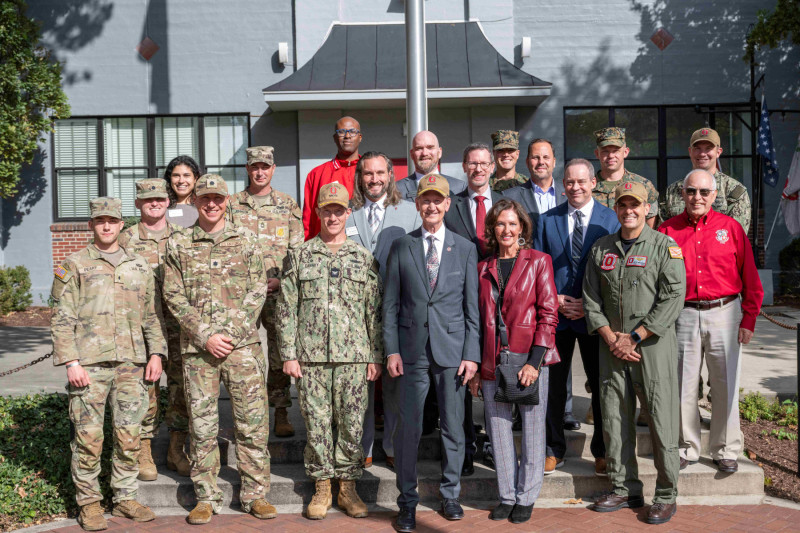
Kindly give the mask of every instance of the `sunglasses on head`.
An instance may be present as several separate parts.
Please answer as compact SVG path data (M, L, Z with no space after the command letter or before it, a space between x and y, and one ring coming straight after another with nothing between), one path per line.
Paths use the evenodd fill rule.
M702 189L698 189L694 187L687 187L683 189L687 195L687 196L692 197L696 195L699 192L702 197L708 197L713 191L710 189L704 188Z

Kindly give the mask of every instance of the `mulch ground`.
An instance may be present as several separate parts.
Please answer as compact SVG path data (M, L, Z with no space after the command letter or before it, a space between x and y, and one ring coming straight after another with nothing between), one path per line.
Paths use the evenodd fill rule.
M16 326L29 327L33 326L44 327L49 327L52 313L52 309L48 307L30 307L24 311L16 312L12 312L6 315L0 317L0 326Z
M800 477L798 477L798 444L796 440L780 439L770 433L774 430L781 431L797 435L797 428L781 426L774 422L762 420L751 422L741 419L741 428L744 435L745 451L752 460L764 469L765 477L765 491L767 495L794 501L800 503Z

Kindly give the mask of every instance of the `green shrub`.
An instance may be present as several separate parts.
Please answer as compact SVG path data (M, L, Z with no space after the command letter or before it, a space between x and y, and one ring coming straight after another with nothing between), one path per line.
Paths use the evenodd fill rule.
M126 229L139 223L140 219L141 218L137 216L134 216L130 217L126 217L122 220L124 221L123 231Z
M22 311L32 304L30 275L28 269L22 266L8 268L4 267L0 267L0 316L7 314L13 311Z
M740 416L750 422L754 422L760 419L776 422L778 425L796 428L798 423L798 404L796 400L791 400L787 399L782 402L777 399L771 401L762 396L757 392L747 394L747 395L740 399Z

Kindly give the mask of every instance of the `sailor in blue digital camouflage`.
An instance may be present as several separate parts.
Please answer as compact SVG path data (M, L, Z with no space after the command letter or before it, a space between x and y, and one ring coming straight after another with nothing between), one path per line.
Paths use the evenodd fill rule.
M723 151L719 134L711 128L702 128L695 131L690 140L689 153L693 169L701 169L712 173L716 182L717 196L712 206L715 211L732 217L740 223L747 234L752 220L751 202L747 189L741 182L721 172L717 166L717 161ZM685 205L681 194L683 182L682 178L669 185L660 203L660 210L662 221L684 213Z
M276 317L282 326L277 334L285 372L296 379L300 408L306 423L307 443L304 454L306 473L315 481L316 491L305 512L309 519L323 519L332 503L331 478L339 479L338 505L351 517L367 517L367 509L355 491L355 481L362 476L364 456L361 439L368 398L367 381L379 379L383 359L381 320L382 291L377 263L366 249L346 237L345 226L349 214L349 193L343 185L335 182L322 188L318 196L317 213L321 221L321 231L316 237L290 251L285 261Z
M167 241L171 234L183 228L166 221L166 212L169 201L166 181L160 178L138 180L135 184L136 188L135 205L140 212L140 222L122 231L118 242L128 253L139 255L148 261L155 275L156 293L164 320L169 354L165 370L167 376L168 402L165 419L170 431L170 444L167 457L167 468L177 470L180 475L189 476L190 466L184 448L188 433L188 416L185 400L180 349L180 327L163 302L162 291L164 276L164 264ZM152 440L157 434L159 395L159 383L148 382L148 409L140 430L141 448L139 459L139 480L150 481L157 479L157 470L152 455Z
M516 165L520 155L519 146L519 132L510 130L498 130L491 134L493 146L493 152L496 165L496 170L490 177L489 183L492 190L499 192L521 185L528 181L528 177L516 171Z
M235 432L237 464L242 482L239 497L243 511L263 519L276 517L277 511L264 498L269 490L268 418L264 360L257 330L258 317L263 306L266 292L266 281L261 251L255 235L244 227L236 228L224 219L228 199L228 185L219 175L207 174L198 179L195 189L198 223L169 238L163 294L170 310L180 324L186 397L189 410L191 476L198 503L186 519L192 524L208 523L213 513L219 513L223 494L216 483L221 463L217 441L219 425L218 400L221 381L230 393Z
M76 490L76 500L81 509L78 521L84 529L94 531L107 528L100 502L103 498L98 480L103 443L103 428L106 403L110 401L114 431L111 479L114 505L113 514L139 521L152 521L155 517L151 510L136 501L141 422L147 410L147 381L157 382L162 372L162 357L166 357L167 350L153 272L146 260L119 247L118 238L123 226L120 200L102 196L91 201L89 226L95 240L85 248L71 255L56 269L51 294L56 307L51 320L54 365L66 367L69 395L69 415L75 429L72 445L71 473Z
M625 167L625 160L631 151L626 142L625 129L617 127L607 127L594 132L597 147L595 150L595 154L599 161L600 167L596 174L596 185L592 192L594 199L613 210L615 202L615 190L619 185L629 182L641 183L646 188L648 195L648 203L651 207L647 216L647 224L652 228L657 220L658 210L658 191L649 179L629 171Z
M229 202L226 218L236 226L246 227L256 234L262 250L268 280L267 299L261 314L262 324L266 330L269 366L267 382L269 405L275 409L273 434L279 437L289 437L294 435L294 429L289 421L287 410L291 405L290 379L283 371L277 340L277 330L275 320L275 308L280 287L280 271L287 251L305 241L300 208L292 197L285 193L276 190L270 185L276 167L273 146L256 146L247 149L247 170L249 182L247 189L232 196Z

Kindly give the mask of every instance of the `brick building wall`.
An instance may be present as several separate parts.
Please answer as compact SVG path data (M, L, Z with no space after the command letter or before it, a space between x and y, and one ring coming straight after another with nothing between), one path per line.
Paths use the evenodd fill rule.
M77 223L57 223L50 226L50 230L52 238L52 253L53 267L56 268L71 254L78 251L86 246L92 239L92 233L88 227L88 223L84 222Z

